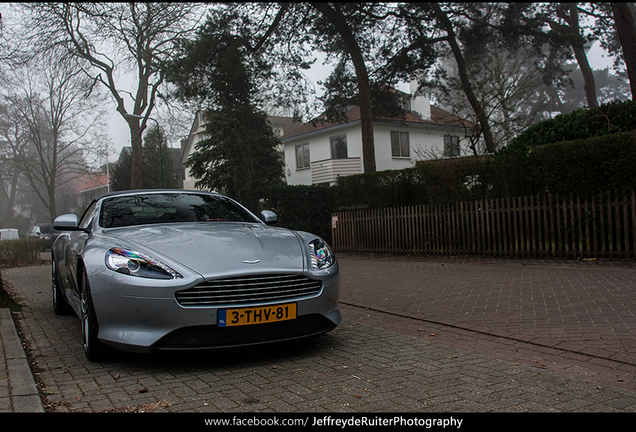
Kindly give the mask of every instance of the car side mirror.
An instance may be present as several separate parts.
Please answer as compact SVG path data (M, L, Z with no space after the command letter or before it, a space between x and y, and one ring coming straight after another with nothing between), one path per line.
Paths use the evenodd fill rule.
M267 224L269 225L272 224L276 223L278 220L277 214L272 211L268 210L263 210L261 213L261 220Z
M79 230L79 222L78 217L74 214L65 214L57 217L55 220L53 225L55 230L62 231L74 231Z

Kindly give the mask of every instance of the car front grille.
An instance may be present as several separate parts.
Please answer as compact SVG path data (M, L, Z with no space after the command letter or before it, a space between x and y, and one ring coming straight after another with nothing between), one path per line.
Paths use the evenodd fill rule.
M322 282L300 275L257 275L255 276L245 276L206 281L194 287L175 294L177 302L183 306L238 306L258 302L274 302L287 301L319 295L322 289Z

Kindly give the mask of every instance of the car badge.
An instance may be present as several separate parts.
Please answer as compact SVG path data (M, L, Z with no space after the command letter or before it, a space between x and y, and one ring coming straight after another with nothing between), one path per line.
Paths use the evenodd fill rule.
M255 264L261 262L261 260L244 260L243 263L248 264Z

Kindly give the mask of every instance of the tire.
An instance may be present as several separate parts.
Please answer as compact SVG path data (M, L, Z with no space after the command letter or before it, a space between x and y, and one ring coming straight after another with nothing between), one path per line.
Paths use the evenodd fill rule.
M67 315L71 313L72 309L65 299L60 286L59 281L59 276L57 270L57 266L54 257L52 257L52 295L53 309L56 315Z
M91 296L89 282L85 271L82 271L80 280L81 320L83 348L86 357L91 361L99 361L104 359L107 353L107 348L97 339L99 327Z

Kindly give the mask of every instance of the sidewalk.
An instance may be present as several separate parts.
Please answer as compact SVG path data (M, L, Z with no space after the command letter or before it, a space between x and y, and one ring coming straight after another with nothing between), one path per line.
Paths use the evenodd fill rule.
M23 348L9 310L5 308L0 308L0 413L12 412L19 413L36 413L44 411L36 385Z

